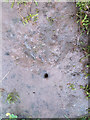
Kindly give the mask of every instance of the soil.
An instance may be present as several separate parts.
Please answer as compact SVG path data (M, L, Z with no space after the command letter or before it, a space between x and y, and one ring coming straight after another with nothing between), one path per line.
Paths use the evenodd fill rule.
M36 14L37 8L39 12L38 15L38 20L35 22L31 21L24 26L19 15L18 10L18 6L15 4L13 8L11 8L11 3L2 3L2 36L3 40L2 51L2 77L6 76L2 81L2 86L3 90L2 94L0 98L1 104L0 103L1 108L2 108L0 112L1 116L0 117L5 117L5 114L9 112L17 115L21 117L43 118L65 118L65 116L72 118L87 114L88 104L88 100L86 99L84 91L80 89L79 85L84 85L88 82L83 72L83 65L84 64L80 63L80 59L85 55L79 48L79 40L87 40L87 36L80 36L80 33L78 31L78 26L76 22L76 10L75 3L68 2L52 3L45 3L41 2L36 7L35 3L29 4L24 7L24 5L21 5L21 15L25 17L29 14ZM8 93L12 92L15 88L21 98L13 104L9 104L9 103L5 101L7 97ZM74 84L75 88L74 90L70 88L70 84ZM52 22L47 18L51 18L54 20Z

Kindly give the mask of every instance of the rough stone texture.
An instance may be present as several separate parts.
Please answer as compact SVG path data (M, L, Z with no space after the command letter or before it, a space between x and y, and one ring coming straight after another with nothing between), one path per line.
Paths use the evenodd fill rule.
M15 4L14 8L10 8L10 4L4 2L2 7L3 11L2 16L3 14L2 23L3 27L2 29L3 31L2 36L3 34L2 58L3 76L9 72L9 73L6 77L2 82L2 88L6 89L2 94L1 99L0 97L2 107L2 111L0 111L1 117L5 117L5 113L10 112L19 115L19 117L27 117L31 116L34 118L64 118L65 115L71 118L80 116L86 114L86 110L88 107L88 102L85 96L84 91L80 89L79 85L85 85L87 82L82 72L83 66L79 61L84 55L79 49L76 45L79 44L78 37L79 39L78 27L75 16L76 12L75 3L69 3L63 2L65 3L41 3L36 7L34 3L31 6L31 13L35 13L36 8L39 9L39 18L36 23L30 22L24 26L21 21L19 15L17 11L17 7ZM15 104L9 104L5 102L6 97L9 92L13 91L14 87L19 94L20 98ZM24 17L30 12L30 7L25 7L28 9L24 9L22 13ZM69 83L74 84L76 89L76 90L69 89ZM52 24L47 20L47 17L52 17L54 20ZM48 78L44 78L44 73L48 73Z

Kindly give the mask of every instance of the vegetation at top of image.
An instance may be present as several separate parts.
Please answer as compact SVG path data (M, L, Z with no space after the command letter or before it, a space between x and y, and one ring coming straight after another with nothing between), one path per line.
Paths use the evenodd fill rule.
M23 4L24 6L28 4L32 4L33 1L37 7L38 6L38 2L35 0L34 0L31 2L19 0L20 1L16 1L16 3L19 7L18 11L19 9L19 14L21 18L21 20L24 25L28 23L30 21L36 22L38 19L38 14L39 10L37 9L36 8L36 13L34 14L29 13L31 14L29 14L25 17L21 15L21 10L20 5ZM11 7L12 9L15 3L15 1L11 3Z
M16 1L16 2L19 7L20 4L24 4L25 6L27 3L27 1L19 0L20 1ZM14 0L11 4L11 8L15 7L14 6L15 2Z
M76 5L77 9L78 7L78 11L76 15L77 15L77 20L78 18L77 23L80 23L80 27L82 31L82 33L85 32L88 34L90 33L90 1L88 2L77 2Z
M90 85L85 85L87 86L80 85L80 88L84 90L85 93L87 98L90 98Z
M8 93L7 99L6 100L9 104L14 103L19 99L17 98L20 98L18 94L14 88L13 92Z
M35 0L34 1L36 5L37 6L38 6L38 2Z
M11 8L13 8L15 2L18 4L16 5L24 4L25 5L29 2L26 0L15 0L17 1L14 0L11 5ZM38 6L38 2L35 0L33 0L36 6Z

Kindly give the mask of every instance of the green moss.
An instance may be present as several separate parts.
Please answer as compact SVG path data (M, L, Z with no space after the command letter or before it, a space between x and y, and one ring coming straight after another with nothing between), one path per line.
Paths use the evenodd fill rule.
M9 104L14 103L18 100L19 96L17 92L16 92L14 88L13 92L8 93L7 99L6 100Z

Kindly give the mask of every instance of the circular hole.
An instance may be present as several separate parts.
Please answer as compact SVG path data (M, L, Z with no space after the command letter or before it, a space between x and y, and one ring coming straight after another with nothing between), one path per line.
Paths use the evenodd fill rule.
M90 65L90 63L87 63L87 65Z
M46 72L44 75L44 78L48 78L48 74Z
M10 55L9 52L6 52L5 55Z
M33 94L35 94L35 91L33 91Z

